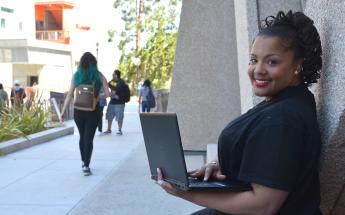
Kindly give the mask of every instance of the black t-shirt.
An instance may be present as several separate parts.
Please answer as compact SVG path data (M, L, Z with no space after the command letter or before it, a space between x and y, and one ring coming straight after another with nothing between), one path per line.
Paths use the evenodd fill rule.
M218 142L218 153L220 166L223 173L229 178L235 178L241 181L258 184L269 187L281 190L288 191L289 195L277 214L298 215L308 215L321 214L319 207L320 203L320 198L318 168L321 144L321 139L316 114L316 107L313 94L303 85L295 87L290 87L284 90L272 100L268 102L264 101L259 104L227 125L221 133Z
M120 98L116 99L112 96L109 102L109 104L125 104L124 97L123 99L123 94L125 83L122 79L115 80L117 81L111 80L112 81L108 82L108 85L111 91L111 95L117 95Z

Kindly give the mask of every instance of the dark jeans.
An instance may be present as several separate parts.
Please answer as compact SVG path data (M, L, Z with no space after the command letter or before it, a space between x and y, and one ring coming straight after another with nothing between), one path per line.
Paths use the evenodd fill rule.
M150 112L150 108L148 102L149 101L142 101L142 112Z
M79 145L81 156L81 160L83 161L84 165L88 167L90 163L92 153L93 149L93 141L96 129L99 121L100 115L100 108L98 104L95 111L83 111L75 109L74 110L74 119L76 124L78 128L79 134L80 134Z
M98 123L98 127L97 125L98 128L98 131L102 132L103 118L103 114L104 106L102 107L100 107L100 118Z

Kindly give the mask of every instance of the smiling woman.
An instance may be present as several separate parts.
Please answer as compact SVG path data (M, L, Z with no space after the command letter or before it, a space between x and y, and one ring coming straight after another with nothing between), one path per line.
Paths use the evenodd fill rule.
M252 46L249 66L248 71L249 77L252 83L254 93L258 96L265 96L268 101L275 95L282 90L290 86L297 86L303 82L299 74L301 67L302 59L296 59L293 51L287 50L282 46L279 37L270 37L263 35L256 38Z
M194 215L252 214L304 214L317 215L321 214L318 168L321 144L321 140L318 122L316 118L316 109L314 97L307 87L313 83L317 82L322 64L321 57L321 44L319 35L311 19L300 12L293 13L289 11L288 13L280 12L275 16L271 16L266 19L252 45L248 69L248 73L254 93L266 99L247 112L228 124L219 135L218 144L218 159L190 173L191 177L201 178L205 180L237 180L243 182L250 183L253 189L245 192L187 192L179 190L164 180L164 170L158 169L157 174L159 184L169 193L208 208L194 213Z

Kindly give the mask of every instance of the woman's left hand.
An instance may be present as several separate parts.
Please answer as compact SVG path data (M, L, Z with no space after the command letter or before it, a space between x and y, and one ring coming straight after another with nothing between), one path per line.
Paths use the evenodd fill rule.
M173 186L168 182L164 180L164 177L161 169L159 168L157 168L157 184L161 186L165 191L172 195L183 198L186 198L186 196L188 193L189 192L185 191L178 189Z

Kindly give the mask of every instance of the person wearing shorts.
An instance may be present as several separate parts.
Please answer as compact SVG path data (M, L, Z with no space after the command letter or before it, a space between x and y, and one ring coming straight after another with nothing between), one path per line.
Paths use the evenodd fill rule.
M106 118L108 122L108 129L103 133L108 134L112 132L111 128L114 117L118 124L118 130L116 134L118 135L122 135L122 128L124 116L125 102L123 96L123 94L125 83L121 78L121 73L120 71L116 69L113 74L113 78L108 84L109 87L111 92L111 99L109 102L106 115Z

